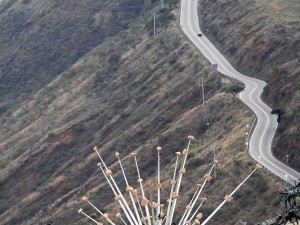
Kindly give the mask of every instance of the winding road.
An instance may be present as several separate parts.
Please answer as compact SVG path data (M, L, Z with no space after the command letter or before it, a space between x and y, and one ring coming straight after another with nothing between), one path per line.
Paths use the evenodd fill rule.
M198 4L197 0L181 0L180 21L180 25L183 31L186 35L204 56L209 60L211 64L217 64L217 70L227 76L240 81L245 84L245 90L240 93L240 99L253 110L257 117L257 123L252 133L249 143L249 154L258 162L272 172L287 182L292 183L300 178L300 174L291 168L282 163L273 156L271 149L272 141L278 124L277 121L277 115L272 115L271 110L261 99L260 97L266 84L264 81L243 75L234 69L226 59L205 36L200 37L196 34L202 33L199 27L198 16L197 12Z

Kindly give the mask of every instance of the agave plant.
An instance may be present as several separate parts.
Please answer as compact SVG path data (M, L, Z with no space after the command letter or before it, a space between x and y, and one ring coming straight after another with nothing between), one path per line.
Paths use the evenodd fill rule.
M95 220L81 209L77 210L79 214L82 214L98 225L102 225L104 223L108 223L114 225L119 223L135 225L140 225L144 224L151 225L174 225L174 215L180 191L183 176L186 172L186 165L187 159L190 149L190 144L195 138L189 134L187 148L180 152L176 152L176 156L175 167L172 180L170 182L171 185L169 197L164 205L161 201L161 190L162 186L161 182L160 157L161 147L157 147L157 181L156 185L157 195L157 201L150 200L146 197L144 189L143 180L140 175L137 157L137 153L134 152L130 154L134 159L138 177L139 189L134 189L129 183L127 178L118 152L114 153L117 159L126 185L126 192L123 194L112 176L112 172L107 166L99 153L98 148L94 146L94 150L99 157L100 162L97 164L105 177L115 197L115 201L118 202L122 210L122 215L120 212L115 215L115 218L110 218L107 213L105 213L100 210L86 197L82 197L82 201L90 205L101 215L100 222ZM196 225L200 224L204 225L212 218L225 203L233 200L232 196L246 181L261 166L257 164L255 169L229 194L225 196L223 202L202 222L202 214L200 211L201 207L207 200L206 198L199 198L206 184L212 180L211 174L214 168L219 165L218 161L215 158L210 169L204 176L204 180L202 184L197 184L197 188L194 193L189 203L186 207L178 224L181 225L187 224ZM124 196L125 194L129 195L130 202L129 200L128 203ZM180 157L181 159L181 166L180 163ZM147 184L149 185L150 180Z

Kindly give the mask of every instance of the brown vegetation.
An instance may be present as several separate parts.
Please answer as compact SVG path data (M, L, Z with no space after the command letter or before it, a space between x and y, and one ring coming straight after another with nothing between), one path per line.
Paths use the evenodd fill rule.
M33 224L40 220L46 221L50 219L56 224L88 224L87 220L77 213L78 208L82 207L81 197L87 195L98 207L107 211L114 211L118 209L115 205L108 205L114 197L104 179L97 170L97 155L91 150L94 145L98 146L107 163L117 177L119 170L116 166L113 154L116 150L120 151L131 183L135 184L136 175L131 166L132 162L127 156L134 151L138 152L141 164L142 175L146 180L154 175L155 149L159 144L163 148L162 155L164 176L163 182L170 178L174 152L182 150L186 145L186 137L190 134L195 136L196 140L191 147L191 154L188 160L187 175L183 182L186 187L182 190L187 194L181 196L179 210L185 207L193 188L192 184L198 183L209 168L212 158L211 150L213 145L217 147L221 165L216 178L204 192L209 201L203 212L205 216L234 188L256 164L248 157L245 145L245 123L251 115L249 110L239 102L222 93L224 86L219 75L186 39L176 24L176 11L168 8L161 10L158 2L149 1L129 1L99 1L95 6L95 1L85 1L78 3L71 1L51 1L46 4L23 1L25 10L43 13L37 15L33 13L32 24L26 30L22 24L18 38L23 41L12 43L8 42L17 30L9 31L18 25L3 22L2 17L11 22L10 10L18 12L21 3L17 1L1 13L1 26L7 26L3 36L7 47L5 54L1 55L1 63L8 61L10 53L8 49L17 49L11 63L15 65L33 56L30 66L25 68L28 73L24 78L32 90L28 93L23 90L21 83L14 83L19 79L20 73L13 73L9 64L1 68L9 78L1 77L6 87L0 102L1 129L0 148L1 153L0 176L0 224ZM241 208L243 214L247 221L254 223L273 213L273 208L278 205L277 191L281 184L263 169L252 178L241 190L234 199ZM211 224L234 224L240 219L231 205L227 205ZM213 135L213 140L208 132L201 102L199 80L203 75L205 82L206 103L209 109L210 120L209 130ZM154 38L150 26L153 15L150 9L157 10L157 34ZM102 20L98 21L99 15L104 16L99 11L107 12L100 33L90 33ZM57 60L56 56L50 60L46 52L55 53L63 60ZM31 40L31 34L42 35L41 41ZM53 36L60 37L59 46L55 46ZM70 22L67 30L63 18L70 18ZM84 205L88 213L97 218L98 216ZM108 38L103 37L103 30L114 37ZM64 40L72 36L72 43L65 44ZM76 10L82 11L78 19ZM12 44L21 45L16 48ZM30 47L31 42L37 43Z
M263 97L272 109L282 109L284 113L281 117L273 148L276 156L285 163L287 163L295 169L300 170L299 157L299 146L298 142L300 135L300 130L298 125L300 121L299 113L300 109L299 99L300 93L300 66L299 62L300 54L300 2L296 0L289 1L279 0L270 1L234 0L211 1L201 0L199 9L200 11L200 22L205 33L231 61L237 70L247 75L257 77L266 81L268 85L263 93Z

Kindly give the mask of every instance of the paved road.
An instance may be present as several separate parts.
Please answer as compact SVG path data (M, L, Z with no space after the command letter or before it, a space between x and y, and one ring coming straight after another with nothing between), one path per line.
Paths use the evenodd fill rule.
M181 0L180 25L183 31L204 56L213 64L218 64L218 71L227 76L237 79L245 84L245 90L240 93L240 99L253 110L257 117L257 124L253 132L249 142L249 151L251 156L257 161L265 167L283 179L291 183L300 178L300 174L274 158L271 151L271 145L277 126L277 116L271 114L271 109L262 101L260 97L264 87L267 86L265 82L254 78L248 77L235 70L225 58L204 35L201 38L196 35L201 32L199 27L197 9L197 0Z

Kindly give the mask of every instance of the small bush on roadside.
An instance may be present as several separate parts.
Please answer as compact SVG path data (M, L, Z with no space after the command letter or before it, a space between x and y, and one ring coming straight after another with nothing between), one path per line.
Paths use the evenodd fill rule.
M272 114L277 114L278 115L277 122L280 123L281 121L282 115L284 114L284 110L283 110L279 108L276 108L272 110L271 113Z

